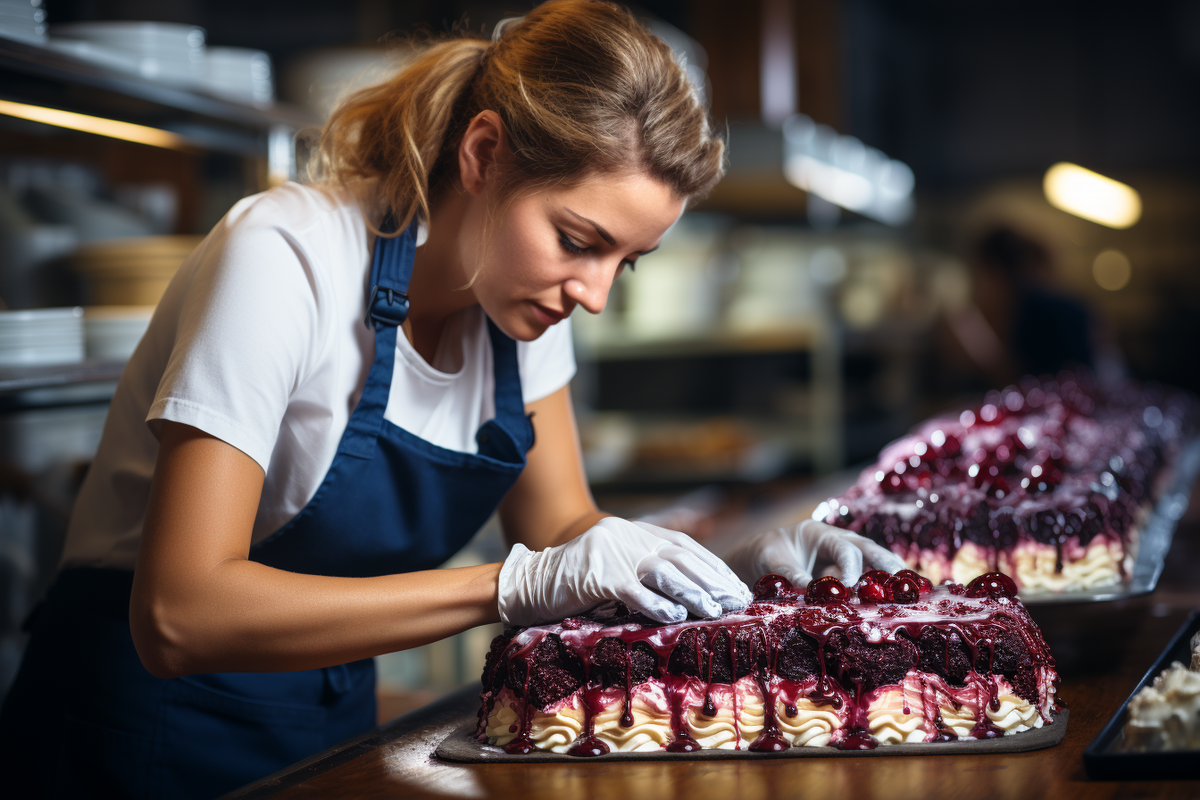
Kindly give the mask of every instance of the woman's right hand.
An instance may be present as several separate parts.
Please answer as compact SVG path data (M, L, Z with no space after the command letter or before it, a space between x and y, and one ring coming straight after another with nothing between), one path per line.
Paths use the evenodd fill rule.
M883 569L891 574L906 567L904 559L886 548L861 535L810 518L796 525L765 532L753 537L728 556L727 560L733 571L746 581L753 582L767 573L776 573L788 579L795 587L804 588L817 575L822 574L820 567L836 565L843 583L849 587L858 581L865 567Z
M685 534L644 523L609 517L564 544L536 552L516 543L502 567L499 580L499 612L506 625L526 626L559 620L585 611L608 599L619 600L632 610L663 623L681 622L690 614L699 617L716 617L724 612L744 610L752 599L750 591L721 560Z

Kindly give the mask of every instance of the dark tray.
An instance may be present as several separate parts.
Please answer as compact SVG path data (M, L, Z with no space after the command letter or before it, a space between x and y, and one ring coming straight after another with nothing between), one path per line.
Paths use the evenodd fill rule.
M499 747L481 743L474 738L477 722L473 720L458 727L441 742L434 755L445 761L472 763L588 762L601 761L706 760L835 757L908 756L1005 753L1022 752L1047 748L1059 744L1065 736L1069 711L1064 710L1051 716L1054 724L995 739L889 745L883 745L870 750L840 750L834 747L794 747L782 752L754 752L746 750L705 749L690 753L672 753L665 751L633 752L614 752L601 756L585 758L543 751L511 755Z
M1123 751L1123 728L1127 718L1127 708L1130 700L1174 661L1180 661L1186 665L1191 661L1189 641L1200 629L1200 610L1193 612L1134 690L1083 754L1085 769L1090 778L1098 780L1193 779L1200 778L1200 750L1182 750L1144 753Z

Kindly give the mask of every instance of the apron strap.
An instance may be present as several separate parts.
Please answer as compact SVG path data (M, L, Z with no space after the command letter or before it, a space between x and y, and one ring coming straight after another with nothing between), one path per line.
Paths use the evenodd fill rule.
M406 319L409 307L407 292L412 272L418 224L415 214L412 222L401 235L394 237L381 236L376 238L371 275L371 289L367 305L366 325L375 329L375 355L360 399L349 420L336 452L368 460L373 455L387 404L394 367L397 329ZM396 230L398 224L390 211L380 227L381 232L390 233Z
M493 353L493 367L495 418L484 424L476 435L476 439L480 453L503 460L524 460L524 455L534 443L534 430L531 420L525 413L516 342L504 334L489 317L486 322ZM501 428L511 440L511 446L506 446L495 438L495 427Z
M376 329L385 326L396 327L404 323L409 309L407 292L411 277L415 253L418 222L415 213L408 227L399 237L378 237L374 251L371 279L371 289L368 300L365 324ZM380 227L381 233L393 233L397 228L397 222L393 213L389 211Z
M415 216L404 233L396 237L378 237L374 247L370 292L365 323L375 331L375 356L360 399L349 420L336 452L367 460L373 456L388 400L394 367L398 327L405 321L409 308L407 290L410 283L416 247L417 221ZM487 323L493 354L494 395L496 416L482 427L476 436L482 454L506 461L523 461L524 454L534 443L534 429L524 410L516 343L488 319ZM389 212L379 230L389 234L398 227L394 215ZM499 427L507 436L497 436Z
M519 365L515 341L502 332L489 317L487 325L493 353L494 397L496 417L506 420L524 416L524 404L519 377Z

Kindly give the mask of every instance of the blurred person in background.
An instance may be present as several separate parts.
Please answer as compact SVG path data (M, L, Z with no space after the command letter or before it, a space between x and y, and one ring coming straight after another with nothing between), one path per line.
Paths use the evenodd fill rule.
M555 0L499 27L492 42L462 36L433 42L392 79L351 95L328 121L317 150L318 183L288 184L238 202L179 270L115 391L100 447L76 502L56 583L30 621L31 636L20 672L0 711L0 763L11 796L214 797L370 729L376 723L374 655L416 646L483 624L526 625L566 618L613 599L663 624L743 609L751 593L729 567L683 533L608 516L597 509L586 482L568 388L575 367L568 318L575 307L599 314L615 277L653 249L689 202L707 193L723 173L723 144L673 52L621 8L605 2ZM823 559L853 584L865 565L899 569L899 557L852 534L811 521L750 539L733 560L745 581L775 571L803 586ZM504 563L434 570L467 543L495 510L512 549Z
M1022 375L1053 375L1064 369L1081 368L1096 371L1100 378L1111 381L1123 375L1123 368L1098 315L1081 300L1054 287L1054 266L1048 248L1037 240L1009 227L996 227L979 238L970 252L972 287L970 300L951 310L946 319L950 334L949 349L958 353L947 357L962 363L966 355L966 371L977 375L985 389L1014 385Z

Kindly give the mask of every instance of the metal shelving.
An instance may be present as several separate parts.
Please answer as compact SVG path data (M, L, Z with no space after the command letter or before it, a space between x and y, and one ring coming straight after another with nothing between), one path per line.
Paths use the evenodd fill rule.
M198 91L147 80L140 76L94 63L48 47L0 37L0 99L65 110L149 126L176 133L198 150L273 159L283 136L289 143L296 131L320 122L302 109L279 103L264 108L233 102Z

